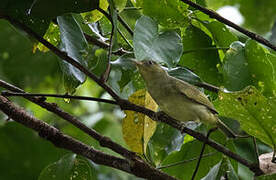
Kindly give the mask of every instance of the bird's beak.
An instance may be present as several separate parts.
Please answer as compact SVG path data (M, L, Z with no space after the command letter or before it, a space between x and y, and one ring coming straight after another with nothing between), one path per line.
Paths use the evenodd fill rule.
M137 61L132 59L131 61L137 66L141 66L142 64L142 62L141 61Z

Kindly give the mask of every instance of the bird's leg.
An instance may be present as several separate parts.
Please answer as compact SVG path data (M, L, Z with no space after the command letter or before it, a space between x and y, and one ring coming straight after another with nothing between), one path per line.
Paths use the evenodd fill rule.
M217 130L219 128L215 127L211 129L210 129L207 134L205 141L203 144L199 157L198 161L197 162L196 167L193 173L191 180L195 180L194 179L199 168L200 162L202 158L206 145L206 143L211 133Z

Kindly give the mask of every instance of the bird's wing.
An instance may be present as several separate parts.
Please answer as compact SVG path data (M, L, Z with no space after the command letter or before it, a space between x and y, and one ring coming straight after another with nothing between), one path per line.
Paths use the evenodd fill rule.
M202 105L206 106L209 110L215 114L218 114L214 106L209 100L206 95L199 90L194 86L183 81L175 78L176 80L175 86L176 85L175 89L179 91L179 92L185 96L190 99L190 100Z

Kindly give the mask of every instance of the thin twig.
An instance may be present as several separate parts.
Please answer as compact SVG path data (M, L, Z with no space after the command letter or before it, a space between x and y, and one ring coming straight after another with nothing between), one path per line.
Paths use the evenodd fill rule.
M130 27L118 13L118 19L120 23L124 26L131 36L135 35L134 34L131 28Z
M1 94L1 95L6 97L9 96L14 96L31 97L49 97L62 98L73 99L82 100L93 101L102 102L110 104L114 104L117 105L117 102L112 100L97 98L85 96L75 96L64 94L66 95L55 94L51 94L33 93L23 93L13 92L3 91Z
M191 162L195 160L198 160L199 158L200 157L197 157L193 158L186 160L178 162L163 166L157 168L159 169L163 169L172 167L180 165ZM217 153L218 152L211 152L213 153L208 153L203 155L202 158L211 156Z
M126 7L125 6L124 11L127 10L142 10L142 8L140 7L136 8L138 7Z
M219 14L212 10L210 10L195 3L189 0L180 0L183 2L187 4L196 9L197 9L215 19L233 28L251 38L257 41L262 44L267 46L276 51L276 46L275 46L267 40L261 36L246 29L245 29L238 25L234 23L219 15Z
M205 47L207 48L202 48L194 49L183 51L182 55L183 54L191 53L195 52L209 50L227 50L230 48L228 47Z
M99 7L98 10L100 9L100 12L104 14L104 16L106 16L109 20L111 23L112 27L110 37L110 44L108 48L108 64L105 71L102 74L100 80L105 83L108 79L111 69L111 63L110 65L111 60L112 50L113 48L114 34L117 28L117 24L115 23L114 25L114 20L113 16L110 15L112 15L111 8L109 8L110 14L109 14L103 10ZM117 14L116 15L117 17Z
M205 143L204 141L203 146L200 153L197 164L196 163L196 167L193 173L191 180L194 180L196 176L197 172L199 168L200 163L203 156L204 151L206 146L206 141ZM210 129L207 134L206 139L207 140L208 140L211 133L217 130L217 127Z
M259 165L259 152L256 140L256 138L252 136L253 143L255 152L255 154L257 161L258 167Z
M120 29L118 28L117 30L118 32L127 44L133 49L133 47L126 37L124 35Z

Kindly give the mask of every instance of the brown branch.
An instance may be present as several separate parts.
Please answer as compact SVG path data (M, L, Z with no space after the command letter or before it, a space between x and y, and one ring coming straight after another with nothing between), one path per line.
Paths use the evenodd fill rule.
M69 150L75 153L83 156L89 159L98 164L107 166L115 168L135 175L138 177L149 179L164 180L176 180L175 178L168 175L150 166L142 160L140 158L136 159L132 159L131 161L119 158L115 156L109 155L100 151L96 150L77 140L76 140L69 136L64 134L57 129L40 120L39 120L34 117L29 115L25 110L21 109L4 97L0 95L0 108L7 116L11 118L15 121L21 124L38 132L41 137L53 143L57 147Z
M98 141L101 146L104 147L108 148L121 155L124 157L131 159L137 157L135 153L130 151L129 151L120 145L114 142L109 138L100 134L92 129L89 128L76 118L68 113L59 108L56 104L52 103L44 102L46 101L41 100L41 98L25 96L23 97L27 99L47 110L53 113L67 121L74 125L74 126L78 128L89 135L93 138ZM22 93L26 93L21 89L16 87L2 80L0 80L0 87L2 87L8 90L15 92Z
M234 23L219 15L219 14L212 10L210 10L195 3L189 0L180 0L183 2L200 11L221 22L233 28L251 38L262 44L267 46L276 51L276 46L275 46L267 40L261 36L246 29Z

